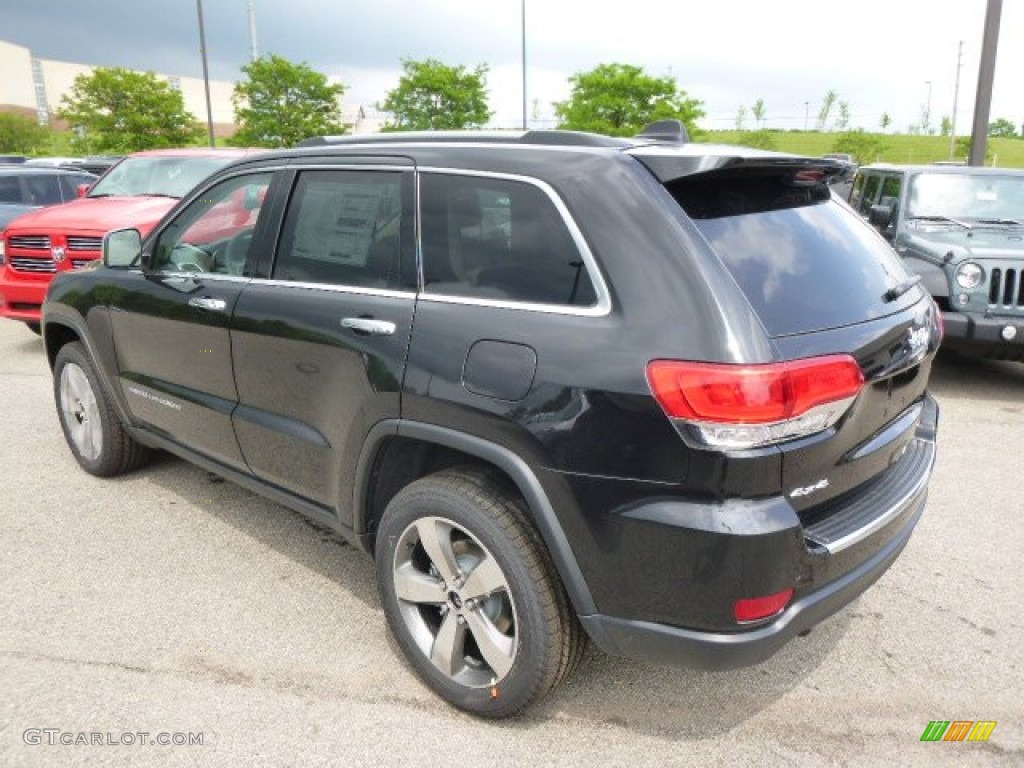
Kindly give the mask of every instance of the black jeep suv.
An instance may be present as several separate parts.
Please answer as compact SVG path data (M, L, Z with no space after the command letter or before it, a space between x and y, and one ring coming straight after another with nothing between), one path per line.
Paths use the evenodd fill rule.
M107 235L102 268L59 275L44 306L44 333L61 425L78 463L94 475L111 476L140 465L153 447L170 451L315 518L374 554L385 618L412 667L433 690L458 707L492 718L516 713L554 687L578 664L588 636L607 652L661 662L720 668L758 662L859 595L893 563L921 515L934 457L937 408L925 387L941 333L935 305L876 232L829 192L828 181L843 168L829 160L670 141L659 129L631 140L564 132L412 134L337 139L235 162L200 184L143 241L133 229Z

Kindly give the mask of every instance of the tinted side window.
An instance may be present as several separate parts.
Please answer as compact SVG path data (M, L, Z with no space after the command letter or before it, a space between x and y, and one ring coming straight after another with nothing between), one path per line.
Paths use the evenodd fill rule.
M272 275L274 279L382 289L400 289L409 286L409 276L403 275L402 252L403 238L409 238L408 216L403 214L403 174L399 172L377 171L305 171L299 175L285 219L279 248ZM411 273L411 269L405 266L404 273Z
M68 201L78 198L78 186L82 184L91 185L96 179L92 176L73 174L63 174L60 178L63 194L63 200Z
M860 212L866 214L869 210L872 204L874 204L881 179L882 178L878 176L873 175L868 177L864 189L863 196L857 209Z
M31 204L43 206L57 204L63 202L57 176L50 174L31 174L24 177L29 196L29 200Z
M855 209L859 209L860 202L862 198L866 178L863 174L859 174L856 178L850 194L849 201L850 205Z
M561 215L545 192L529 183L494 178L426 173L421 180L424 292L432 294L548 304L588 306L596 302L595 290L578 249Z
M0 202L7 203L23 203L21 187L17 176L0 176Z
M266 192L272 177L272 173L259 173L230 178L216 185L191 202L160 235L155 250L155 268L166 271L207 272L235 275L246 275L249 248Z

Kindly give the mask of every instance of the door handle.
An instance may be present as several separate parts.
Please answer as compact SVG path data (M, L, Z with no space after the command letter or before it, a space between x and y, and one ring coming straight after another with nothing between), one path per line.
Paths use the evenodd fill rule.
M207 297L192 297L187 301L190 306L205 310L222 312L226 310L227 306L227 302L222 299Z
M361 334L374 335L391 335L395 333L396 329L396 323L364 317L345 317L340 322L341 326Z

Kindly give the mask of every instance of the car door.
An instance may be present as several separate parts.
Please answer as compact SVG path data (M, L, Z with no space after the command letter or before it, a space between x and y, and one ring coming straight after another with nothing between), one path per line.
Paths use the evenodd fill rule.
M271 171L233 175L200 193L146 243L152 265L146 270L112 273L109 290L109 307L121 387L134 420L190 449L229 466L244 469L245 464L231 425L231 414L238 400L233 376L229 329L237 298L250 279L248 265L254 239L259 242L262 201L273 177ZM250 216L232 233L221 226L224 205L232 205L240 189L251 202Z
M239 400L233 423L245 460L258 477L331 510L339 508L347 514L357 457L368 432L380 420L399 417L400 393L415 304L413 169L410 164L305 168L296 171L273 262L265 267L265 274L245 286L235 309L230 338Z

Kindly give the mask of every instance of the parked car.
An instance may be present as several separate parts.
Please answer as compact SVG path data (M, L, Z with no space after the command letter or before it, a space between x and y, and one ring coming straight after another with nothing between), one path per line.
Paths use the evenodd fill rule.
M835 163L748 149L666 141L663 124L634 140L564 132L417 134L321 139L320 145L248 158L222 169L187 195L147 237L127 228L105 237L102 268L57 275L43 309L44 335L61 425L71 451L86 472L107 477L141 466L151 449L165 449L315 518L374 555L382 607L399 648L426 684L453 705L488 718L516 714L576 668L588 636L608 653L715 669L759 662L858 596L894 562L921 516L935 453L937 407L926 388L940 333L937 309L882 240L828 190ZM255 216L233 224L221 214L242 199Z
M94 174L101 175L119 162L123 156L119 155L96 155L73 160L62 164L59 167L77 170L83 170Z
M99 259L103 234L113 229L132 226L145 233L192 187L213 171L251 151L235 149L177 149L141 152L130 155L121 161L90 188L86 196L58 208L46 209L24 215L9 224L3 235L4 264L0 265L0 316L22 321L38 332L41 308L46 290L53 276L61 271L86 268Z
M1024 170L950 165L904 166L878 164L861 167L850 194L850 204L883 234L935 299L943 311L947 346L966 354L1024 362Z
M90 173L33 167L22 164L0 165L0 234L9 222L23 214L45 206L55 205L75 199L79 185L93 183L98 177ZM0 250L0 264L2 264L2 250Z

